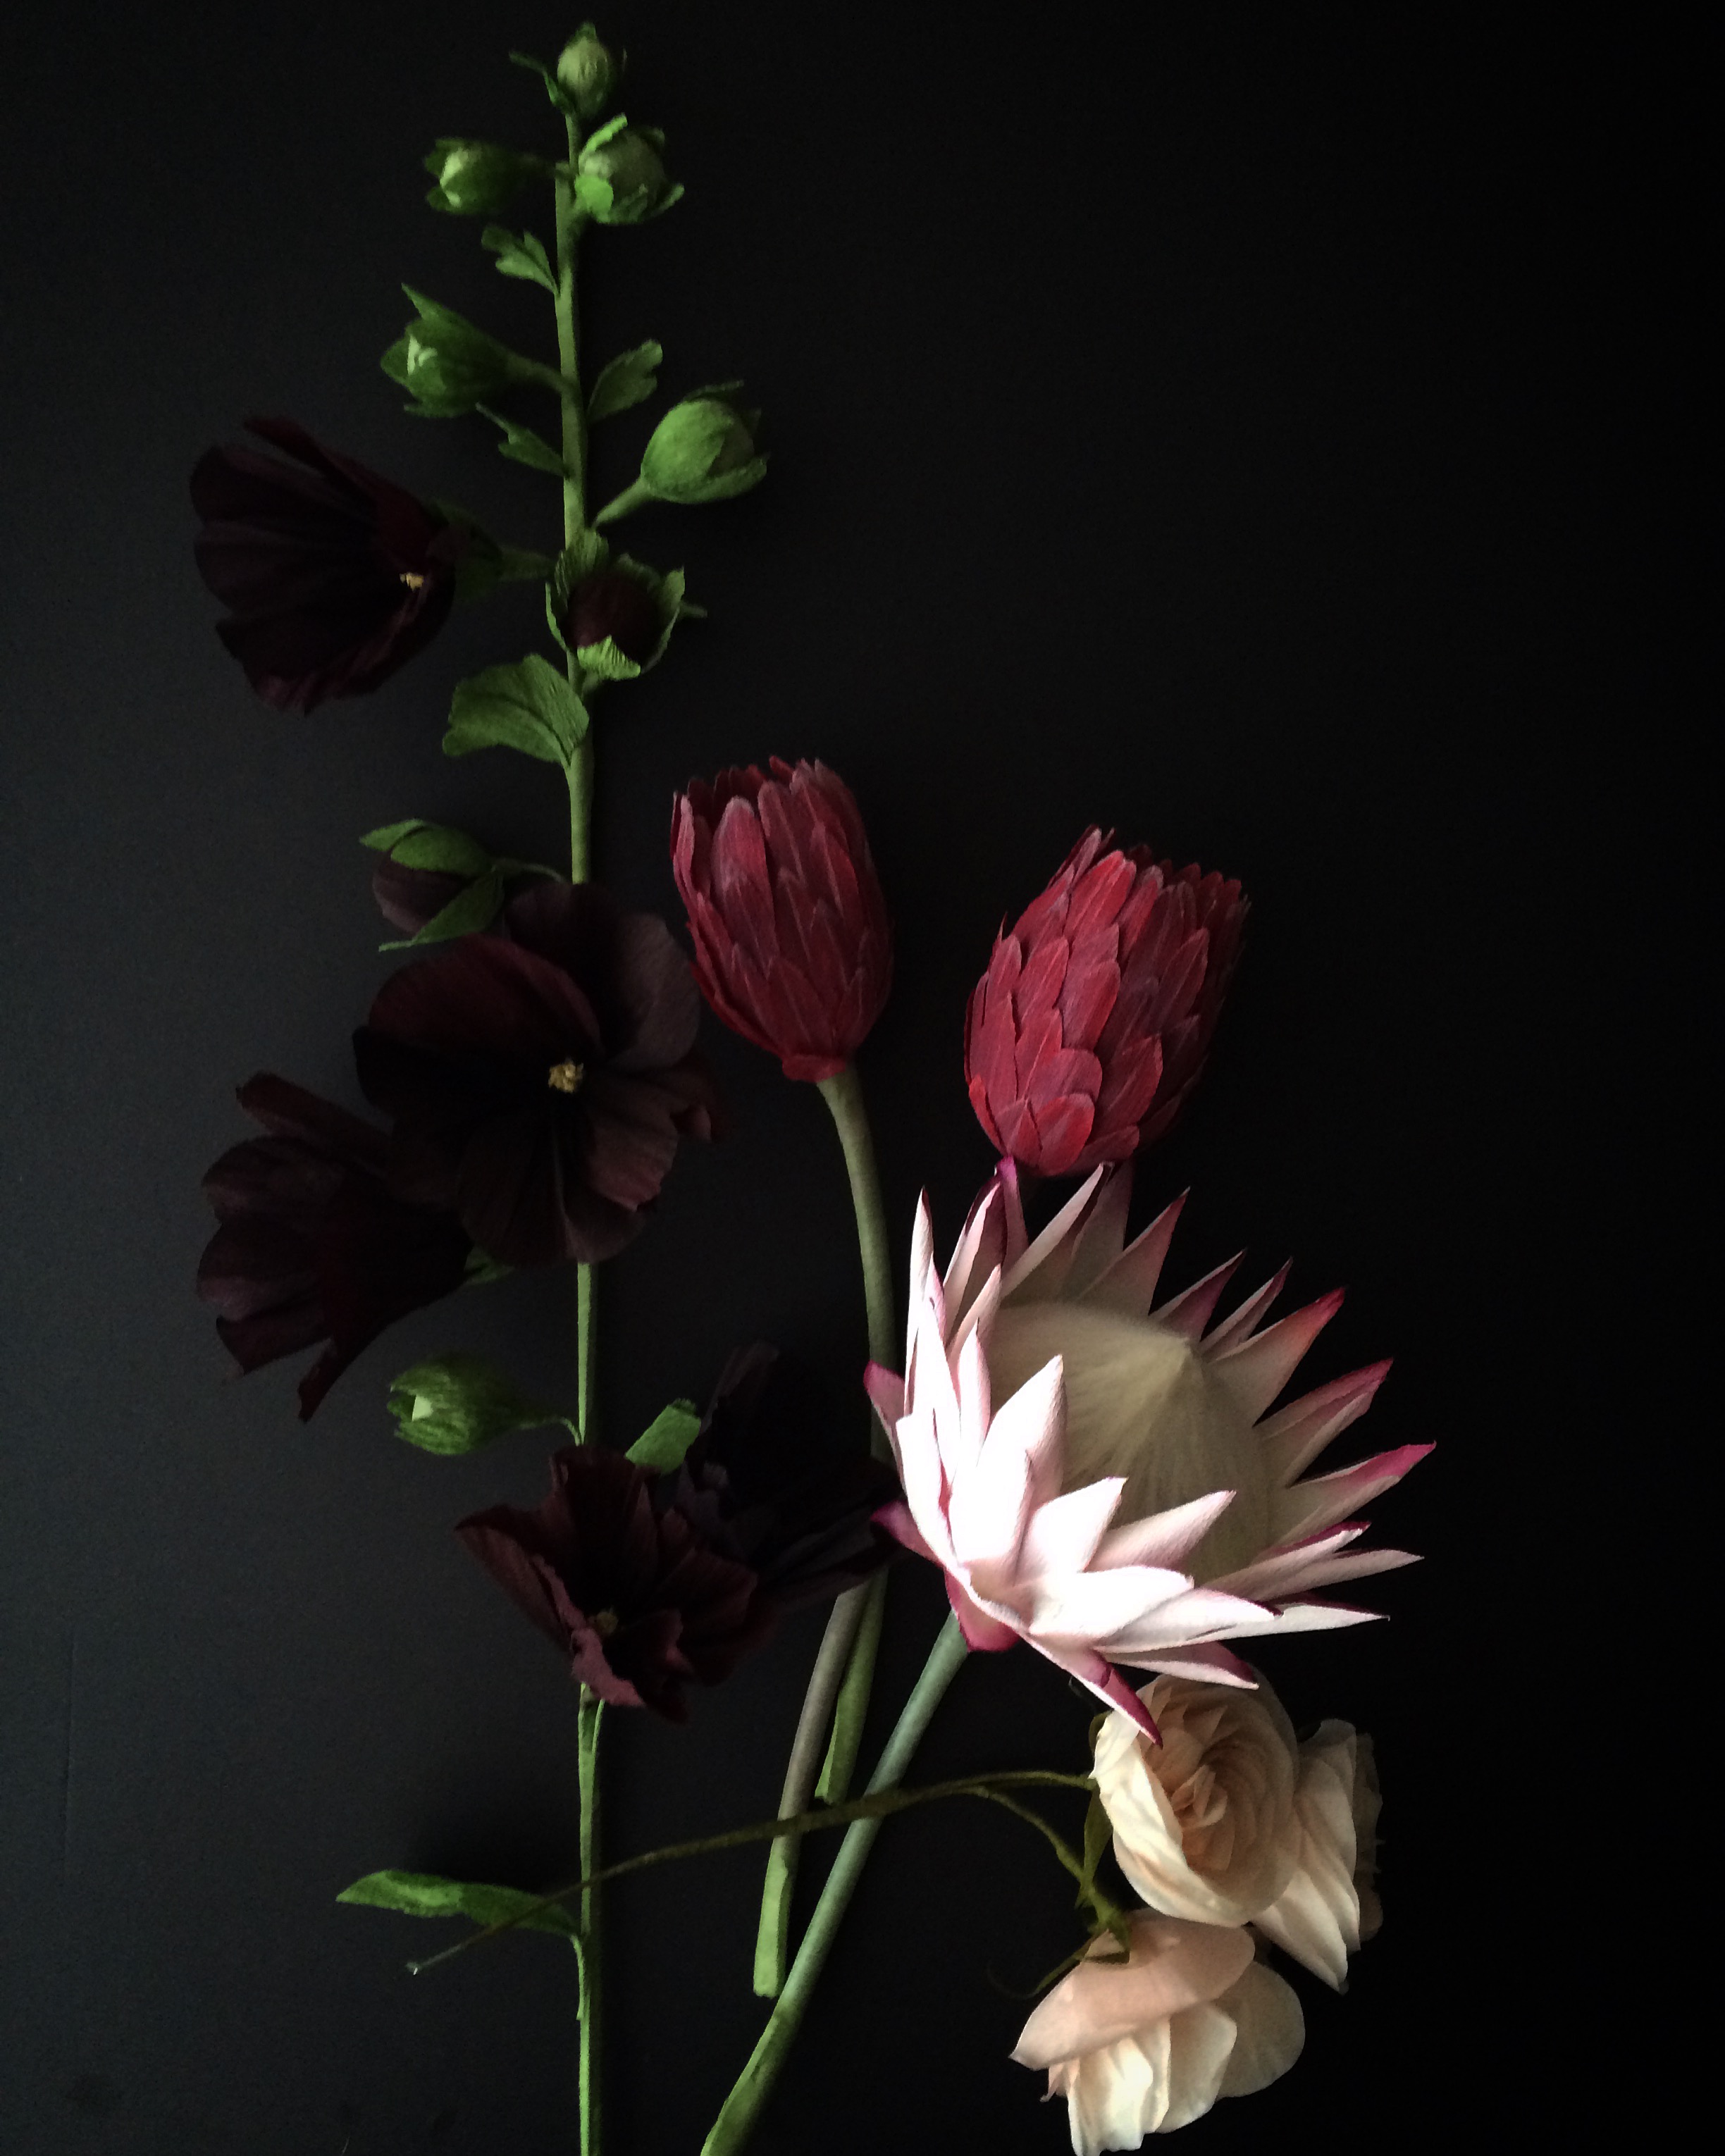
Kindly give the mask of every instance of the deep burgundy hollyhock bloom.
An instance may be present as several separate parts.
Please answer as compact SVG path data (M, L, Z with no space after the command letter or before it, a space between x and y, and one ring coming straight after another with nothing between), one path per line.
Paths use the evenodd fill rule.
M696 781L675 801L670 844L675 877L688 911L697 982L715 1013L732 1029L781 1059L787 1076L813 1081L842 1071L879 1016L890 988L892 962L891 924L856 803L843 782L824 764L772 759L770 778L755 767L726 770L709 784Z
M328 1343L299 1387L300 1419L309 1418L336 1378L383 1329L412 1311L439 1300L462 1284L471 1248L470 1238L449 1212L402 1201L385 1184L388 1140L382 1132L279 1076L261 1073L238 1090L239 1102L269 1134L234 1146L212 1167L203 1184L221 1223L200 1260L197 1290L218 1310L217 1332L245 1372L323 1341Z
M708 1075L693 1051L701 1007L687 963L665 925L654 916L624 912L602 889L542 880L518 894L501 915L501 934L471 936L397 973L384 984L354 1043L361 1085L369 1100L393 1117L390 1182L403 1197L454 1209L473 1240L491 1256L516 1266L608 1258L634 1237L670 1168L680 1135L711 1136L716 1100Z
M995 942L988 970L973 991L966 1017L965 1065L970 1098L986 1132L1002 1153L1044 1174L1081 1172L1126 1157L1168 1127L1199 1074L1235 962L1246 906L1239 882L1153 860L1148 848L1107 850L1111 836L1092 826L1073 850L1046 890Z
M763 1342L733 1353L721 1373L699 1434L678 1471L661 1481L658 1502L680 1512L712 1547L757 1573L764 1599L777 1614L830 1598L862 1582L901 1553L872 1515L901 1496L896 1476L886 1463L847 1443L829 1395L815 1374Z
M641 578L620 567L608 567L576 586L570 595L565 631L567 643L578 650L611 639L624 656L643 665L651 658L661 641L665 625L653 593Z
M758 1597L757 1576L749 1568L708 1547L680 1512L655 1507L654 1476L622 1456L588 1446L569 1446L552 1456L551 1495L535 1512L500 1506L468 1517L455 1532L533 1623L569 1656L572 1675L613 1705L646 1706L672 1721L686 1721L685 1682L717 1683L770 1630L772 1614Z
M324 446L290 419L253 418L247 429L297 461L290 464L243 444L212 448L193 472L190 493L203 526L193 547L203 581L230 611L217 631L264 701L278 709L311 710L326 700L371 691L428 643L449 615L468 536L394 483Z

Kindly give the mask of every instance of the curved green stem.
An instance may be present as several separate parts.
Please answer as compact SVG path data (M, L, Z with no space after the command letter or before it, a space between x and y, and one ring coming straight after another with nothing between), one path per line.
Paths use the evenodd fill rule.
M866 1816L850 1825L783 1988L757 2045L704 2143L701 2156L731 2156L744 2146L777 2080L833 1945L840 1922L860 1878L880 1825L879 1816ZM955 1619L947 1620L868 1786L870 1795L896 1784L906 1769L933 1712L968 1652Z
M783 1784L779 1814L788 1820L804 1810L813 1793L829 1804L844 1799L854 1772L870 1691L884 1611L885 1574L836 1600L805 1697ZM896 1326L891 1252L875 1151L860 1080L854 1066L819 1083L840 1138L850 1185L863 1272L870 1354L877 1362L891 1357ZM753 1987L758 1995L775 1999L784 1984L788 1955L791 1907L798 1859L798 1839L790 1832L775 1842L769 1854L762 1892L753 1969ZM878 1456L888 1449L871 1416L871 1444ZM817 1778L817 1760L829 1726L831 1733Z
M601 2143L601 2079L600 1906L597 1887L589 1884L581 1892L578 1918L580 1979L579 2118L581 2156L598 2156ZM583 1685L578 1712L578 1752L580 1812L580 1861L584 1881L599 1871L600 1797L598 1785L598 1741L603 1702Z

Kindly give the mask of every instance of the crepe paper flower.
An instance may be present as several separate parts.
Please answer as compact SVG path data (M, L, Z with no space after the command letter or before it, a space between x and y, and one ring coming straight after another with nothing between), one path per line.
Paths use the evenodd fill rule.
M377 1129L279 1076L259 1073L237 1091L239 1104L268 1133L234 1146L212 1167L203 1184L220 1224L199 1261L198 1292L218 1309L217 1333L245 1373L321 1342L327 1343L299 1387L300 1419L309 1419L337 1377L381 1332L408 1312L440 1300L463 1284L473 1254L470 1239L449 1212L400 1200L385 1183L388 1138Z
M1253 2094L1283 2075L1296 2061L1304 2044L1304 2017L1294 1990L1254 1957L1248 1934L1139 1911L1130 1917L1130 1953L1125 1965L1096 1958L1118 1951L1107 1933L1096 1940L1087 1958L1053 1989L1030 2016L1011 2056L1021 2065L1049 2071L1049 2097L1065 2096L1075 2156L1139 2148L1147 2134L1170 2133L1205 2114L1219 2097Z
M701 1004L685 959L661 920L624 911L599 887L542 880L521 891L503 911L501 934L472 936L393 975L354 1039L360 1082L368 1098L394 1117L389 1173L400 1195L454 1209L475 1242L497 1260L516 1266L606 1259L630 1241L660 1191L681 1135L711 1136L716 1096L694 1049Z
M647 1707L675 1722L688 1719L685 1684L720 1682L771 1628L753 1571L706 1546L680 1513L655 1508L652 1471L592 1446L568 1446L552 1455L551 1494L534 1512L503 1505L472 1515L455 1529L467 1548L535 1625L568 1656L572 1676L611 1705Z
M819 762L788 764L775 757L769 777L755 766L724 771L709 784L696 781L675 803L670 839L674 875L688 912L697 981L711 1007L727 1027L779 1059L788 1078L816 1081L838 1075L867 1036L886 1000L892 970L891 928L859 810L844 781Z
M1327 1476L1295 1481L1319 1451L1369 1405L1388 1363L1337 1380L1260 1421L1341 1299L1333 1295L1262 1331L1255 1329L1282 1282L1280 1275L1206 1335L1230 1264L1147 1315L1180 1204L1171 1206L1129 1247L1123 1246L1130 1174L1098 1170L1031 1243L1011 1162L1004 1162L973 1209L942 1281L934 1268L932 1221L923 1201L913 1242L906 1377L870 1366L869 1389L891 1440L906 1499L880 1518L909 1547L942 1564L952 1603L972 1646L999 1650L1021 1636L1154 1734L1153 1721L1116 1664L1250 1687L1253 1675L1221 1642L1230 1638L1351 1625L1373 1613L1314 1599L1308 1589L1414 1561L1406 1552L1350 1550L1364 1527L1346 1516L1399 1479L1430 1447L1408 1445Z
M682 1513L712 1547L747 1565L759 1576L762 1594L778 1614L828 1599L860 1584L901 1554L901 1546L874 1521L876 1512L899 1495L897 1481L884 1461L846 1443L827 1392L813 1372L763 1342L733 1353L721 1373L700 1430L678 1470L661 1484L661 1500Z
M194 468L190 492L202 527L193 547L203 581L229 610L217 631L260 696L275 708L311 710L328 699L372 691L424 646L445 621L454 603L457 571L470 542L466 531L369 468L325 447L287 418L252 418L247 430L296 460L290 464L243 444L210 449Z
M1300 1748L1300 1773L1294 1799L1297 1840L1294 1869L1288 1883L1274 1902L1254 1918L1259 1931L1336 1989L1344 1989L1348 1957L1380 1928L1383 1912L1375 1887L1378 1817L1382 1806L1371 1742L1343 1722L1327 1719Z
M1294 1800L1300 1761L1294 1731L1277 1698L1260 1678L1255 1693L1163 1676L1142 1689L1140 1697L1160 1732L1161 1744L1151 1747L1136 1721L1117 1712L1106 1717L1098 1731L1093 1771L1122 1873L1143 1901L1166 1914L1206 1924L1244 1925L1269 1907L1288 1887L1296 1869L1301 1835Z
M1147 848L1106 850L1111 837L1094 826L1083 835L1045 891L995 942L988 969L973 993L966 1019L965 1067L971 1101L986 1133L1001 1153L1042 1174L1063 1174L1122 1159L1167 1129L1199 1076L1236 957L1246 906L1238 882L1154 861Z
M613 565L576 585L571 593L565 629L566 641L574 649L598 646L609 639L626 659L643 666L655 655L663 640L665 625L654 583L625 567Z

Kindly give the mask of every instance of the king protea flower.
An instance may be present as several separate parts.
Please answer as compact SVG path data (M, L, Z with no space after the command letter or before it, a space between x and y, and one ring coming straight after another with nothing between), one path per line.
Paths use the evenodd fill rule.
M1033 1243L1028 1237L1013 1165L1004 1162L973 1210L942 1281L936 1270L927 1200L920 1206L913 1250L906 1377L871 1366L869 1389L889 1434L906 1495L879 1517L909 1548L942 1565L953 1609L972 1648L1002 1650L1023 1639L1153 1733L1153 1721L1117 1665L1245 1686L1255 1680L1224 1640L1353 1625L1374 1614L1312 1598L1312 1589L1414 1561L1403 1551L1352 1549L1365 1525L1350 1515L1403 1476L1430 1447L1409 1445L1317 1479L1297 1480L1324 1447L1368 1408L1389 1365L1378 1363L1265 1414L1341 1300L1337 1293L1260 1330L1286 1274L1277 1276L1216 1327L1209 1323L1233 1262L1151 1310L1180 1200L1126 1247L1128 1173L1097 1171Z

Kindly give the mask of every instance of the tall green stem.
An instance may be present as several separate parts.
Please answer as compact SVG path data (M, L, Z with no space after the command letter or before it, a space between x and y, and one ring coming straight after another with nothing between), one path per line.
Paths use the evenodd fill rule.
M580 375L578 257L583 218L570 181L581 148L581 125L572 116L567 120L568 163L554 181L557 278L556 307L562 432L563 544L572 548L586 529L587 423ZM601 2146L601 1950L599 1892L589 1887L580 1897L579 1933L580 1985L579 2118L581 2156L598 2156ZM599 1870L601 1861L598 1747L603 1702L583 1686L578 1711L579 1855L583 1878ZM567 768L572 880L591 879L593 749L590 727ZM583 1442L592 1440L595 1284L592 1266L583 1263L577 1268L578 1424ZM580 695L579 668L572 654L567 660L570 687Z
M816 1789L823 1802L835 1803L847 1794L868 1704L884 1607L885 1576L836 1599L808 1688L787 1766L778 1815L790 1819L804 1811ZM891 1251L871 1133L860 1078L853 1065L819 1084L841 1140L850 1185L863 1272L870 1354L877 1362L892 1358L896 1329ZM753 1970L753 1987L759 1996L776 1998L784 1984L788 1953L791 1907L799 1843L788 1834L774 1843L769 1853L762 1893ZM877 1426L870 1435L877 1455L887 1450Z
M581 2156L598 2156L601 2147L601 2063L600 1905L598 1887L588 1887L580 1894L578 1944L580 1974L579 2124ZM583 1879L600 1869L600 1800L598 1784L598 1740L603 1702L583 1686L579 1704L578 1752L580 1809L580 1860Z
M783 2065L880 1825L877 1817L857 1820L847 1829L837 1857L778 1999L753 2052L703 2145L701 2156L732 2156L744 2147ZM891 1786L902 1778L942 1696L966 1657L967 1649L955 1619L947 1620L868 1786L870 1794Z

